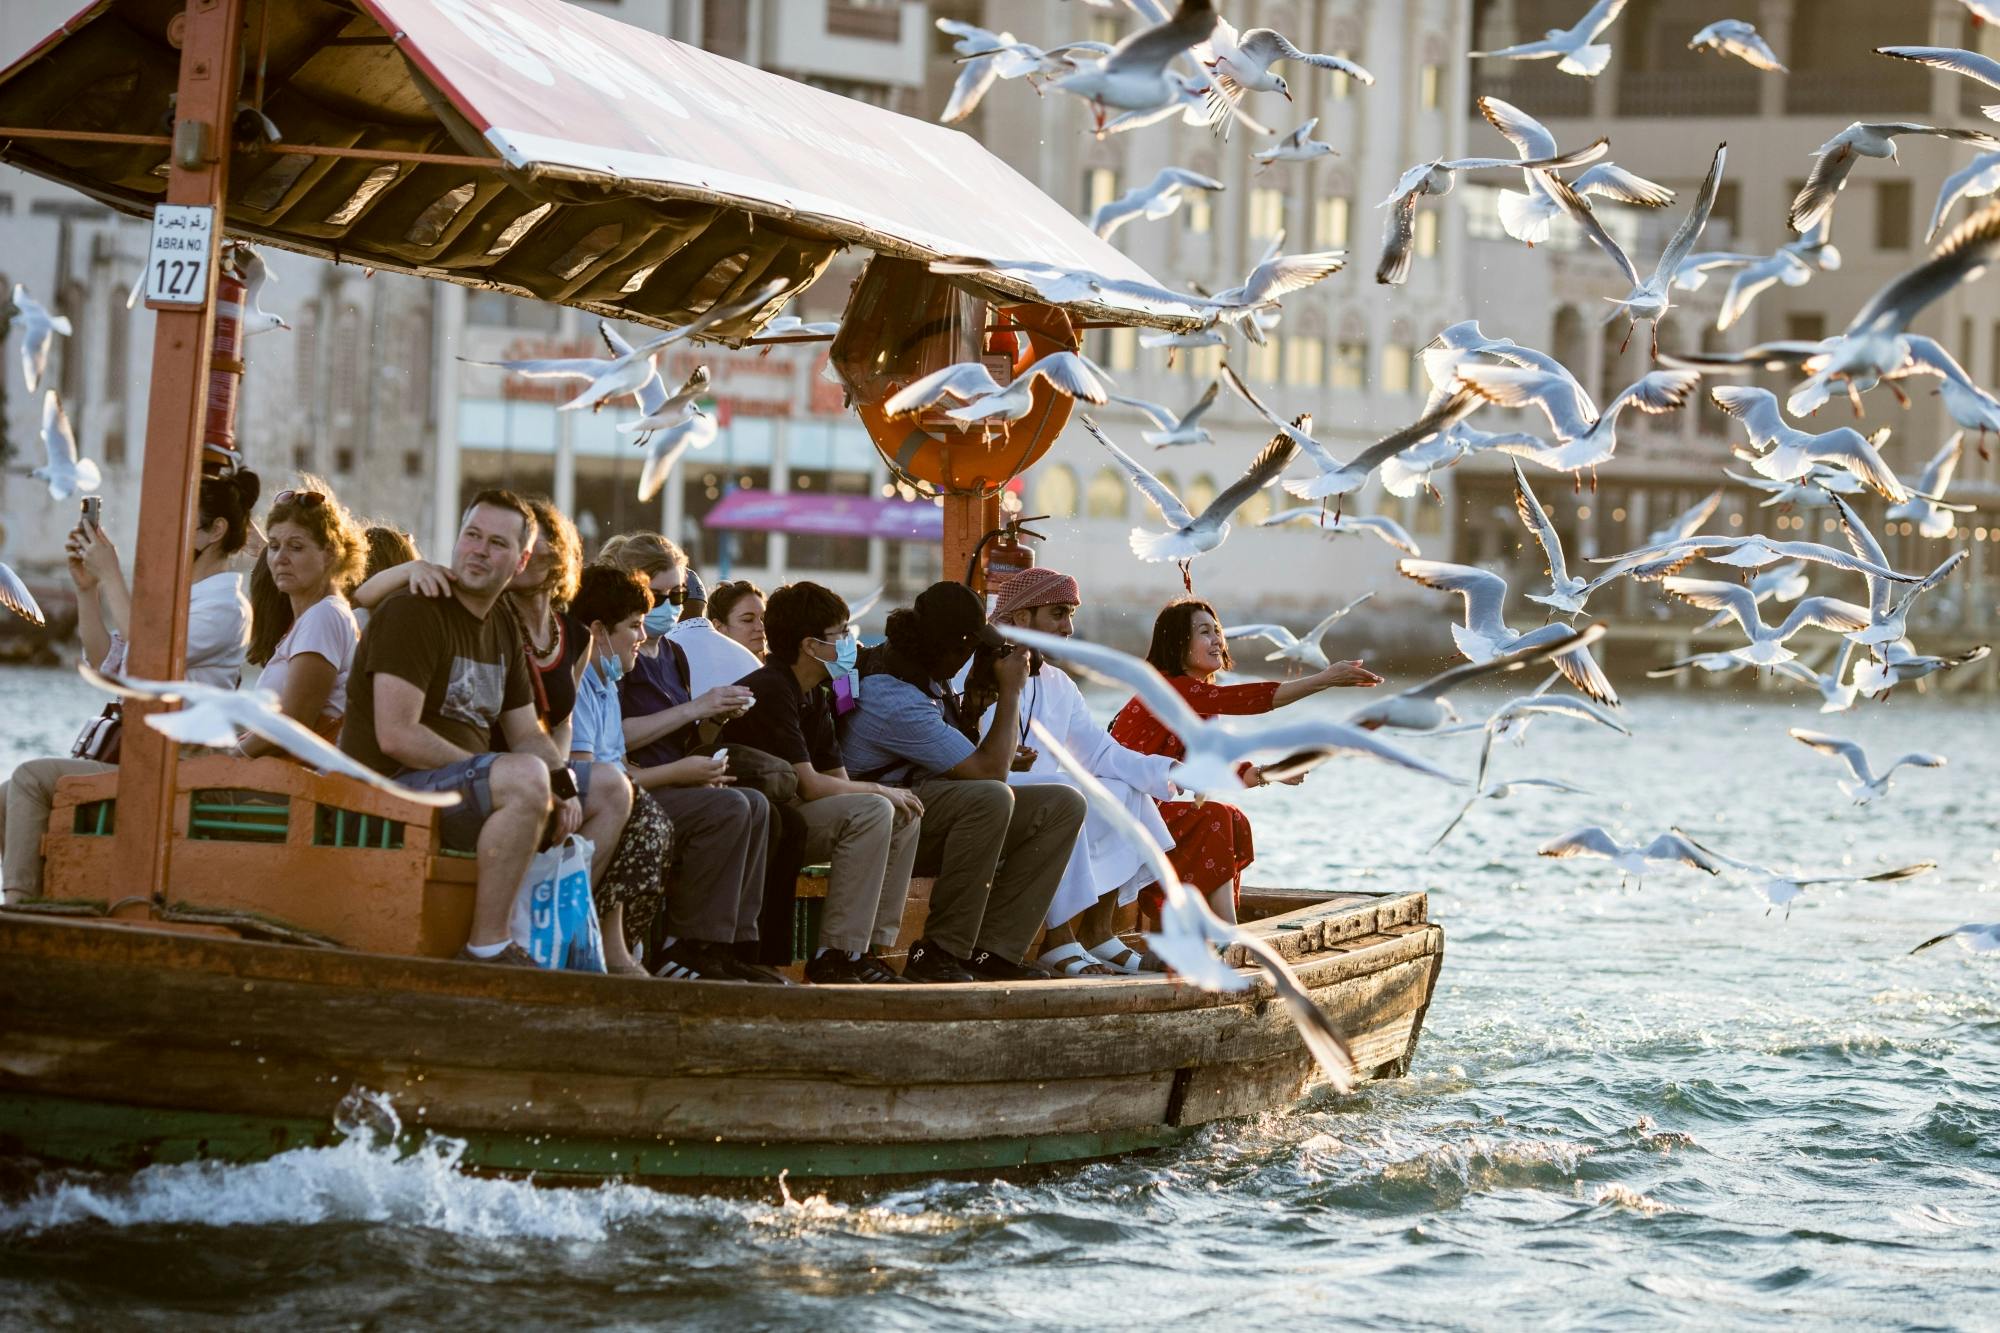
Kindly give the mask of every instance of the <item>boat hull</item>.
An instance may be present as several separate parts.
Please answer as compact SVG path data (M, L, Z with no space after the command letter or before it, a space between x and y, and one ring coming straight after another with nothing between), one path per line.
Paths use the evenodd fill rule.
M254 943L124 926L1 917L0 1152L110 1170L201 1158L242 1162L336 1140L335 1109L356 1088L387 1096L412 1140L430 1132L462 1140L468 1167L571 1177L708 1178L879 1176L1001 1169L1095 1158L1172 1143L1213 1120L1283 1108L1298 1098L1314 1071L1294 1028L1262 981L1237 994L1211 995L1163 978L904 988L775 988L726 983L653 983ZM1406 1071L1442 959L1442 932L1426 919L1423 895L1294 897L1308 904L1253 925L1290 957L1316 1002L1350 1037L1363 1078Z

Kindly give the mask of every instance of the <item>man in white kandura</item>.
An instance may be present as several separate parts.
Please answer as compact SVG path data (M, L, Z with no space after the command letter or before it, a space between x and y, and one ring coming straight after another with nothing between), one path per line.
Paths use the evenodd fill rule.
M1071 975L1125 975L1142 971L1143 956L1123 943L1113 927L1117 907L1131 903L1154 876L1131 845L1104 817L1092 811L1076 843L1049 911L1041 965ZM1014 784L1069 782L1050 756L1036 753L1026 740L1031 721L1041 721L1146 827L1164 848L1173 842L1155 802L1175 795L1168 775L1176 762L1165 756L1143 755L1120 746L1091 715L1074 680L1058 666L1045 662L1028 678L1020 702L1023 760L1033 761L1009 775ZM1049 568L1029 568L997 585L992 621L1068 637L1081 599L1076 579ZM982 731L991 721L990 710L982 717Z

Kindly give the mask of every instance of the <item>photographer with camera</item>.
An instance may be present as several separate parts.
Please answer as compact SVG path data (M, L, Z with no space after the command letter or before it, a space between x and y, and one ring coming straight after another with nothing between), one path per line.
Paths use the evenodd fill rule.
M909 788L923 804L916 871L936 874L924 937L912 945L903 975L921 981L1028 980L1052 976L1046 969L1021 961L1053 899L1084 821L1086 806L1080 792L1058 785L1009 787L1007 778L1018 756L1020 699L1032 663L987 625L981 599L963 584L938 582L917 596L913 607L892 612L886 624L887 642L860 655L858 706L841 720L841 746L846 769L855 780ZM989 666L998 700L986 739L974 741L975 716L966 714L950 682L975 654L974 680Z

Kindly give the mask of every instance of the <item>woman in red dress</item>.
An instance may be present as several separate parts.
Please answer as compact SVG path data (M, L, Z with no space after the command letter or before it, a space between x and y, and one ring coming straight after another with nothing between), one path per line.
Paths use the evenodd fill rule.
M1199 716L1261 714L1332 687L1376 685L1383 679L1356 661L1338 661L1311 675L1284 682L1219 685L1212 683L1216 676L1233 665L1223 631L1212 607L1204 601L1187 597L1168 604L1156 619L1146 659L1169 680ZM1242 871L1255 859L1250 824L1242 810L1210 799L1198 805L1191 801L1161 801L1159 810L1175 841L1168 858L1182 881L1204 893L1219 916L1236 921ZM1183 757L1185 747L1136 696L1125 705L1110 726L1111 737L1136 752ZM1140 901L1143 915L1156 921L1164 894L1155 884L1142 891ZM1247 787L1261 786L1265 781L1259 769L1246 763L1240 772Z

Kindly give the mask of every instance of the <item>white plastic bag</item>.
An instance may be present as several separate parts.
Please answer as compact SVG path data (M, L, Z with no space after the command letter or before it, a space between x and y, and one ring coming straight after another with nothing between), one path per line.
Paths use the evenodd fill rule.
M606 972L601 933L589 882L594 846L590 840L574 835L535 856L515 897L510 916L510 937L543 968Z

